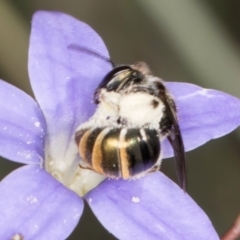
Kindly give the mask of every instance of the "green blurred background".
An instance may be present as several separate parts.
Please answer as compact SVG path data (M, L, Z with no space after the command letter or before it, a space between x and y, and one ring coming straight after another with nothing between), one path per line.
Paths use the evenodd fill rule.
M60 0L56 1L38 0L7 0L0 1L0 78L5 80L22 89L32 95L27 69L28 41L29 37L31 16L37 10L56 10L68 13L89 24L101 35L109 49L113 61L117 63L132 63L139 60L146 61L156 75L167 81L191 82L207 88L213 88L224 91L240 98L240 1L232 0L204 0L200 1L184 0L131 0L114 1L110 0ZM188 175L188 191L191 196L204 210L212 221L217 231L220 235L227 230L240 211L240 130L237 130L227 136L210 142L195 150L187 153ZM93 215L87 206L78 226L68 239L85 239L89 240L102 239L116 239L104 229ZM20 165L0 159L0 180L12 170ZM176 181L173 159L164 161L162 169L169 177Z

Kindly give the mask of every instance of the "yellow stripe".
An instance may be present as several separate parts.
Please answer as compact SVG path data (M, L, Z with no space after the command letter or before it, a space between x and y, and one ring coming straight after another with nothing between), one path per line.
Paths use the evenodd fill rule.
M92 157L92 166L95 171L101 174L104 174L104 172L102 168L101 164L104 159L103 158L102 150L101 148L102 142L105 136L110 130L110 128L106 128L99 134L96 140L93 148Z
M127 179L131 177L130 175L129 168L129 157L126 151L127 147L127 141L126 143L125 138L127 131L127 129L125 128L123 128L120 133L119 140L119 145L120 161L121 175L123 179Z

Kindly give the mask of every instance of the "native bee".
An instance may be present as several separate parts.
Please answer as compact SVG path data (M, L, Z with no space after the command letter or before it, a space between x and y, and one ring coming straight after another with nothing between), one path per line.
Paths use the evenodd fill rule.
M143 176L147 173L159 170L162 158L161 143L166 137L172 146L175 154L176 166L181 188L186 189L186 172L184 146L178 122L176 106L173 98L166 88L163 81L152 74L145 62L138 62L137 64L116 66L107 74L94 92L94 101L97 106L95 113L89 120L78 127L75 137L81 159L80 167L90 169L111 178L137 178ZM105 60L111 61L104 57L90 50L84 49L84 51ZM79 50L83 50L73 44L72 48Z

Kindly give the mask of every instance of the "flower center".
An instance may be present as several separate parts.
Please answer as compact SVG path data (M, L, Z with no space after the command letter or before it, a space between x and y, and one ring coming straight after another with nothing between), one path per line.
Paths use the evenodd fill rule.
M106 178L105 177L91 170L81 168L79 165L80 159L75 141L73 139L68 143L64 137L59 136L54 138L47 139L45 146L45 158L44 167L51 175L68 188L72 190L80 196L82 196L94 188L102 181Z

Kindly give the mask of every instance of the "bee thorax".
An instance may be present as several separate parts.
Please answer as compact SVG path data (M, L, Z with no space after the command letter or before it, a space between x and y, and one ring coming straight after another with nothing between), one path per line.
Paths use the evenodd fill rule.
M138 127L140 128L146 126L157 129L159 128L159 121L163 116L164 105L163 104L159 99L151 95L141 92L137 93L130 93L122 96L119 102L119 115L126 121L128 125Z

